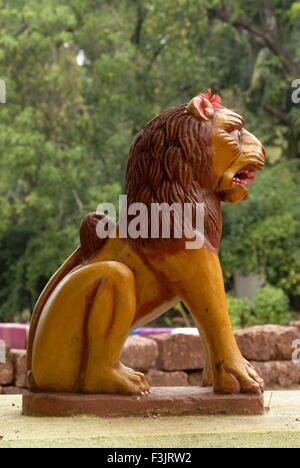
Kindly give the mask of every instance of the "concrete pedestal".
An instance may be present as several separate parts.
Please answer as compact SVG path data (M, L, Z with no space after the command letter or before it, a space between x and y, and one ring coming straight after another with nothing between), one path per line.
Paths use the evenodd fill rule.
M157 387L151 389L150 394L138 396L110 395L98 394L89 395L75 394L41 393L35 393L29 392L23 395L23 414L29 416L68 417L82 414L102 417L145 416L170 416L223 414L230 415L258 415L264 413L264 399L263 395L240 394L236 395L216 395L210 388L188 387Z

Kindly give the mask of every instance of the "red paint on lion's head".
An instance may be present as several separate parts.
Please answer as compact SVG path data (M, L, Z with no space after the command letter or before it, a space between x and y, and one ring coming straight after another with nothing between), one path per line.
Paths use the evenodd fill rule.
M220 96L216 94L212 96L211 89L209 89L208 88L207 93L199 93L198 96L201 96L205 98L211 103L215 110L216 109L220 109L224 108L224 107L220 105L221 99L221 97Z

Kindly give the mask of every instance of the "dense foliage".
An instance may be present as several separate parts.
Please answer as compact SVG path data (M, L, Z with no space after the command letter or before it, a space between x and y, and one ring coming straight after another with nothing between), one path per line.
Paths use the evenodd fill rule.
M78 244L78 229L81 218L103 201L116 202L123 189L125 165L130 146L135 134L145 123L164 108L187 101L199 91L210 87L221 95L226 105L234 108L246 117L249 128L263 140L273 165L261 176L248 202L239 206L226 208L222 259L229 287L233 271L263 270L269 282L284 289L292 299L300 295L299 198L297 187L300 172L296 158L299 154L300 107L291 102L291 82L299 76L300 2L287 0L224 0L195 0L146 0L0 0L0 79L6 80L7 104L0 106L0 218L0 319L9 320L31 309L47 279Z
M296 160L275 165L259 175L257 182L251 187L248 202L224 207L224 235L222 243L221 256L225 278L228 288L231 286L232 272L248 273L253 272L263 276L268 282L283 289L289 296L295 304L300 296L300 200L299 186L300 161Z
M232 326L235 329L239 329L251 326L271 323L272 324L287 325L291 318L291 313L289 307L289 301L288 297L282 289L266 284L256 294L252 302L246 298L237 298L228 293L227 296L227 300Z

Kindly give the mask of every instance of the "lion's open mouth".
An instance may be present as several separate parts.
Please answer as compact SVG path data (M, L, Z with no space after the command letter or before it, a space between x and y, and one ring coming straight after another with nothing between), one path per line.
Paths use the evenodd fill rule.
M254 175L255 170L245 168L236 173L232 181L233 185L237 185L247 190L247 189L249 185L248 181L250 181L255 182L256 178L255 173Z

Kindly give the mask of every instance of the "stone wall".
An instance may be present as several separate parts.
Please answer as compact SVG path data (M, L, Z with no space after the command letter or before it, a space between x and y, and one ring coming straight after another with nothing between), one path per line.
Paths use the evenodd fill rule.
M135 335L129 337L124 346L121 357L122 362L130 367L145 373L151 386L172 386L201 385L202 374L204 363L204 355L200 337L191 335L177 334L152 335L146 338ZM295 340L300 340L300 322L294 322L287 326L268 325L252 327L235 332L237 343L244 357L252 363L264 380L267 388L288 388L300 385L300 363L292 362L292 355L295 350L292 345ZM25 386L25 350L6 349L6 364L0 364L0 393L21 393Z
M6 363L0 363L0 394L16 394L21 393L25 390L26 382L26 350L12 349L6 348Z

